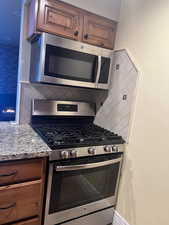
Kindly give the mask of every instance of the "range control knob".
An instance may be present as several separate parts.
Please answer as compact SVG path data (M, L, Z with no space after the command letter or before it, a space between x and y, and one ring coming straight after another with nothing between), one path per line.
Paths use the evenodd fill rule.
M112 152L112 150L111 146L105 146L104 149L105 152L110 153Z
M118 146L112 146L112 151L117 152L118 152L119 149Z
M72 157L77 157L77 151L76 150L72 150L70 153Z
M95 155L96 153L96 149L94 148L88 148L88 153L92 155Z
M63 151L61 152L61 156L63 159L67 159L69 156L69 155L68 151Z

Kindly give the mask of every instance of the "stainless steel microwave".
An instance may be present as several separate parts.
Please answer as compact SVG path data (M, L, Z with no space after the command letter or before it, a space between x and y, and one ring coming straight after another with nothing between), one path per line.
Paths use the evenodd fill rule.
M31 82L38 82L52 84L64 85L82 87L103 89L107 89L109 88L111 72L113 55L113 51L106 49L79 42L72 40L70 40L53 35L44 33L31 43L31 65L30 72Z

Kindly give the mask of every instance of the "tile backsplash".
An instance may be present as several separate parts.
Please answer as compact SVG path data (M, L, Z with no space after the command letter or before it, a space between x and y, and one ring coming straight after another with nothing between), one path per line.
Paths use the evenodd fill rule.
M20 94L21 92L20 105L19 122L22 123L29 123L31 118L31 110L32 100L35 99L42 99L59 100L80 101L91 102L96 103L98 109L102 101L103 102L104 102L107 96L108 92L104 90L99 90L80 88L61 86L52 85L38 84L25 83L21 83L21 87Z
M114 213L113 221L112 225L129 225L125 219L115 210Z
M115 51L113 70L111 83L111 87L109 91L108 96L103 105L99 110L96 117L95 123L99 125L120 135L128 142L130 130L131 118L134 104L136 96L136 89L138 77L138 72L135 66L128 55L126 50Z

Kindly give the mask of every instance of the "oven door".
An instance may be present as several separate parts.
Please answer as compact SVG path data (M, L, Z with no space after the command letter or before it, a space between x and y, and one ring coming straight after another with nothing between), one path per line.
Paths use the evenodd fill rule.
M106 208L113 206L116 202L118 184L119 180L120 171L122 160L122 154L116 154L118 155L100 156L77 159L69 161L64 161L57 163L51 163L49 170L49 176L47 194L46 210L45 215L45 224L51 225L56 224L63 222Z
M40 66L38 80L40 77L40 82L63 85L83 87L94 88L108 89L110 78L111 65L112 61L113 52L112 50L104 49L75 41L66 39L54 35L46 34L41 35L40 44L41 48L40 55ZM34 60L35 63L38 60Z

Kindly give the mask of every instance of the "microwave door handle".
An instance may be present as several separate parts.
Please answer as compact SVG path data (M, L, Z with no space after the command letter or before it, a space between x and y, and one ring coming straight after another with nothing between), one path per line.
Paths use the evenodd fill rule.
M102 59L101 56L98 56L98 65L96 79L96 87L97 87L99 80L100 76L101 68Z
M121 156L120 158L107 161L95 163L87 164L76 165L64 166L57 166L55 167L55 171L71 171L78 170L87 169L99 167L105 166L119 162L123 159L122 158Z

